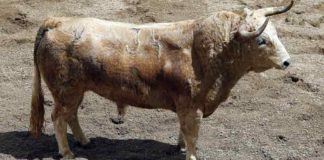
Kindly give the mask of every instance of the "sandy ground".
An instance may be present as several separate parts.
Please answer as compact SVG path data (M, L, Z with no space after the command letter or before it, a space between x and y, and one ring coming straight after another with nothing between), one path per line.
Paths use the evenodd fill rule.
M304 159L319 160L324 159L324 0L296 0L296 6L288 13L270 18L276 24L280 38L291 55L293 63L291 67L285 71L271 70L261 74L250 73L241 80L233 90L229 99L219 107L213 115L203 121L200 133L198 148L198 154L202 159L213 160L224 160L231 159L236 160L261 159L300 160ZM27 159L40 158L53 159L57 158L57 148L50 116L53 103L45 85L46 97L46 125L44 134L40 140L35 141L29 136L28 132L33 66L32 54L34 38L38 27L42 20L49 16L70 16L93 17L109 20L137 23L156 22L166 22L197 18L221 10L239 11L244 7L258 8L266 6L273 6L289 3L285 0L132 0L111 0L107 1L91 0L0 0L0 159ZM110 122L110 118L116 116L116 108L113 103L92 93L88 93L82 104L83 108L79 112L81 124L86 135L91 138L92 144L87 148L82 148L73 142L73 137L69 135L70 144L74 153L80 158L93 159L141 160L166 159L184 159L184 155L177 152L176 145L179 125L175 114L165 110L146 110L134 108L130 108L126 123L117 125Z

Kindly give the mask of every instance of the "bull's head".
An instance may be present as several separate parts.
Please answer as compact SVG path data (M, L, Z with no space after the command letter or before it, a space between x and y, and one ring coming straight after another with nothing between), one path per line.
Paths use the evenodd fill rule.
M256 10L250 10L246 8L244 10L246 16L242 24L239 29L238 33L239 37L243 39L243 42L246 42L248 47L247 49L251 56L250 58L252 62L251 70L258 72L274 67L278 69L284 69L288 67L290 63L289 62L290 57L285 48L279 39L275 28L273 24L269 21L268 17L274 15L283 13L289 10L293 5L294 1L292 0L290 5L286 6L278 7L265 8Z

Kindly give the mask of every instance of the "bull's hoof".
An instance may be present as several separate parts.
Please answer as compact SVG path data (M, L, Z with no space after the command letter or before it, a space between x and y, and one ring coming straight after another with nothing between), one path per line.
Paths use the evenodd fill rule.
M189 156L188 157L187 155L186 160L197 160L197 157L193 155Z
M66 152L62 155L62 159L64 160L75 159L75 155L70 151L67 152Z
M119 117L115 118L111 118L109 119L113 122L111 123L118 124L123 124L125 121L123 118Z
M177 149L179 153L185 154L186 152L186 148L179 145L177 145Z
M80 140L80 144L83 146L85 146L90 145L91 141L87 138L85 137L81 142Z
M80 147L84 149L91 149L96 147L95 144L90 141L87 143L82 143L78 141L76 141L75 144L77 147Z

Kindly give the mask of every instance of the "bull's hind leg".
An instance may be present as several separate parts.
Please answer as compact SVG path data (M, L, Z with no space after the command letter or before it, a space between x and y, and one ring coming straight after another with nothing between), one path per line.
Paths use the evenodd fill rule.
M52 119L54 124L55 136L58 144L59 154L60 154L64 157L63 158L69 159L74 158L74 154L71 151L68 144L67 137L67 125L66 114L67 116L65 109L66 107L59 104L55 104L55 108L53 112L52 113Z
M118 103L117 104L117 110L118 114L116 118L111 118L111 121L116 124L121 124L125 122L126 109L127 109L126 105Z
M75 108L72 112L73 112L73 114L71 118L68 122L68 126L69 125L72 132L76 141L78 142L83 146L85 146L90 143L90 141L84 134L79 123L78 117L77 112L78 114L78 107L82 101L83 97L81 97L79 101L79 102L76 107L72 107Z
M74 158L74 154L71 151L68 143L67 136L67 124L69 123L71 127L71 121L72 123L72 131L77 134L78 137L80 137L80 131L82 132L79 125L78 125L76 117L76 111L81 100L82 100L83 94L77 94L80 92L72 92L74 93L69 92L72 94L62 94L61 92L61 95L65 95L59 97L54 95L55 107L52 113L52 120L54 124L55 136L58 144L59 152L63 157L65 159L69 159ZM60 97L64 97L65 98L60 98Z
M180 120L180 126L181 132L183 137L179 137L179 138L183 138L186 148L186 160L197 160L196 151L196 146L200 124L202 117L202 112L199 110L193 110L193 109L189 111L182 111L178 112L179 122Z

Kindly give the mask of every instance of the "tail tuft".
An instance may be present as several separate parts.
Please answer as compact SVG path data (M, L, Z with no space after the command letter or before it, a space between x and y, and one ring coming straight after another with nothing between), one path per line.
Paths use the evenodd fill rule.
M34 82L33 86L32 97L31 107L30 126L30 130L33 137L36 138L40 137L42 131L44 120L44 112L45 114L44 105L44 100L43 93L41 87L41 82L40 75L38 69L35 68Z

